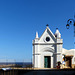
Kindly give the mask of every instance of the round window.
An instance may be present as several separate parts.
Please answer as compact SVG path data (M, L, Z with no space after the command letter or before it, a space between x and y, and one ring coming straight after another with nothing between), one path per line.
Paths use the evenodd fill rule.
M49 37L46 37L46 40L47 42L51 40L50 39Z

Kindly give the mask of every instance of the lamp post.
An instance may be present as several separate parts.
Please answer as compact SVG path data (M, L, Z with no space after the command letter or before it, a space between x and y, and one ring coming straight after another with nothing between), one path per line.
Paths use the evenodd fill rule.
M72 24L74 28L74 40L75 38L75 16L74 14L74 19L69 19L67 22L66 28L69 29ZM75 50L74 52L74 65L75 63ZM75 46L75 40L74 42L74 48Z
M74 38L75 36L75 20L73 19L69 19L67 22L66 28L69 29L71 24L72 25L74 26ZM74 17L75 19L75 16Z

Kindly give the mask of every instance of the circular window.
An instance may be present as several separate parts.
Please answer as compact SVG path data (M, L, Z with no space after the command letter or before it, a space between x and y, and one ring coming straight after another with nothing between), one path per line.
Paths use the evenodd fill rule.
M49 37L46 37L46 40L47 42L51 40L50 39Z

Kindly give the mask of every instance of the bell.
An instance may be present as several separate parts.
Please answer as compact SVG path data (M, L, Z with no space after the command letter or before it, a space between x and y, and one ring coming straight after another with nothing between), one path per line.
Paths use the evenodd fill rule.
M67 23L66 28L69 29L70 25L68 24Z

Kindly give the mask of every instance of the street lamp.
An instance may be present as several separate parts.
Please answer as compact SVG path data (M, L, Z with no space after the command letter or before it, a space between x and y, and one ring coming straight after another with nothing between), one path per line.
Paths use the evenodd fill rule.
M75 17L75 14L74 17L74 19L70 19L67 21L67 23L66 28L69 29L71 24L72 26L73 24L74 30L74 38L75 36L75 19L74 21ZM75 61L75 50L74 52L74 63ZM75 41L74 44L75 46Z
M75 20L73 19L69 19L67 22L66 28L69 29L71 24L72 25L74 26L74 38L75 36ZM75 19L75 16L74 17Z

